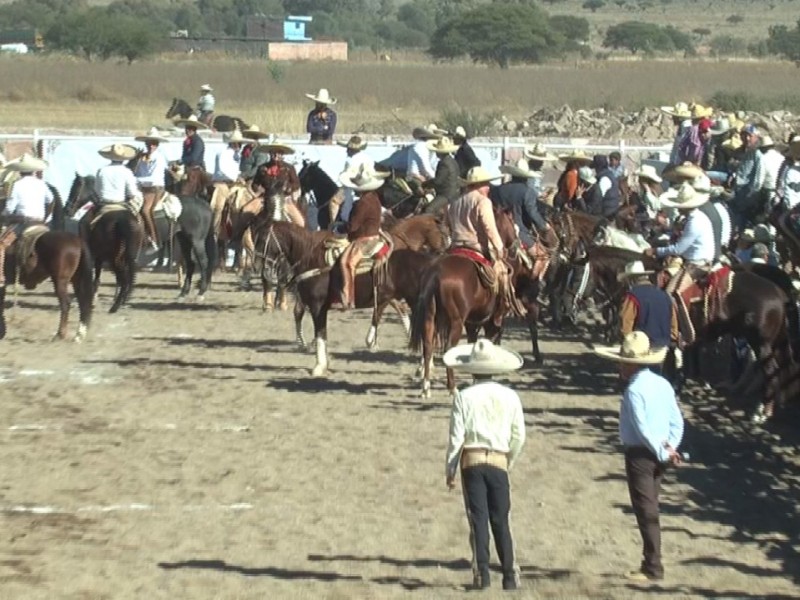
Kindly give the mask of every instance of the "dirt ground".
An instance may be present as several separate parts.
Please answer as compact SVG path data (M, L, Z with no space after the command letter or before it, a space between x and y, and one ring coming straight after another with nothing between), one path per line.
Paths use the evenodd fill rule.
M21 294L0 351L0 599L203 598L460 598L471 579L466 525L460 492L446 491L444 469L449 401L439 374L432 401L421 401L399 319L391 315L381 330L378 351L365 350L368 312L334 313L330 325L331 374L322 380L309 378L314 355L296 350L290 313L261 314L259 294L235 291L232 275L221 276L203 303L176 304L172 276L142 273L131 306L116 315L107 315L112 289L104 286L88 340L82 345L49 342L57 320L55 300L47 287ZM751 430L711 392L698 387L682 399L690 464L668 475L662 502L666 580L655 585L628 584L620 575L638 565L640 542L628 501L617 437L618 397L613 367L587 354L587 336L552 335L545 328L542 345L548 364L543 368L526 367L508 378L524 402L529 441L512 476L514 530L524 586L513 598L800 598L800 520L800 428L795 414L762 430ZM511 324L505 343L529 356L529 344L520 324ZM497 574L492 591L481 597L503 596Z

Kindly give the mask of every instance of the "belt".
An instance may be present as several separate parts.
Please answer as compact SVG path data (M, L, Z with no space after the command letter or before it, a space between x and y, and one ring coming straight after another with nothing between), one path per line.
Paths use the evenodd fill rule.
M471 449L463 449L461 456L461 468L466 469L477 466L483 465L487 465L498 468L502 470L507 470L508 466L507 454L483 448L473 448Z

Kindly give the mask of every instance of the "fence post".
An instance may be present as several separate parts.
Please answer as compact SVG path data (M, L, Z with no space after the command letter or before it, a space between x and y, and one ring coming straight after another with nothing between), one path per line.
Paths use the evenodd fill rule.
M501 153L500 160L500 164L502 165L506 163L507 156L509 148L509 137L504 135L503 140Z
M46 157L44 155L44 148L39 146L40 141L39 138L39 130L34 128L33 133L33 138L32 142L34 155L38 155L40 159L46 160Z

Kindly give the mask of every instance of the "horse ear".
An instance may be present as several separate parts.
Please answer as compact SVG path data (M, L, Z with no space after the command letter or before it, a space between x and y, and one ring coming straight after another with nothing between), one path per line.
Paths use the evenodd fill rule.
M313 163L315 166L319 166L319 162L321 161L318 160Z

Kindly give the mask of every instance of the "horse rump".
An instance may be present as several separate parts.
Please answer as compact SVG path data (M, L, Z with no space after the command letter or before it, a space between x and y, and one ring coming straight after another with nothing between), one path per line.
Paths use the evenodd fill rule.
M409 338L409 349L416 352L422 352L425 335L426 323L429 318L433 319L434 332L433 341L434 347L444 348L450 337L450 321L445 313L441 308L440 285L440 274L438 269L434 267L424 271L420 292L411 314L411 330ZM430 312L434 313L429 317Z

